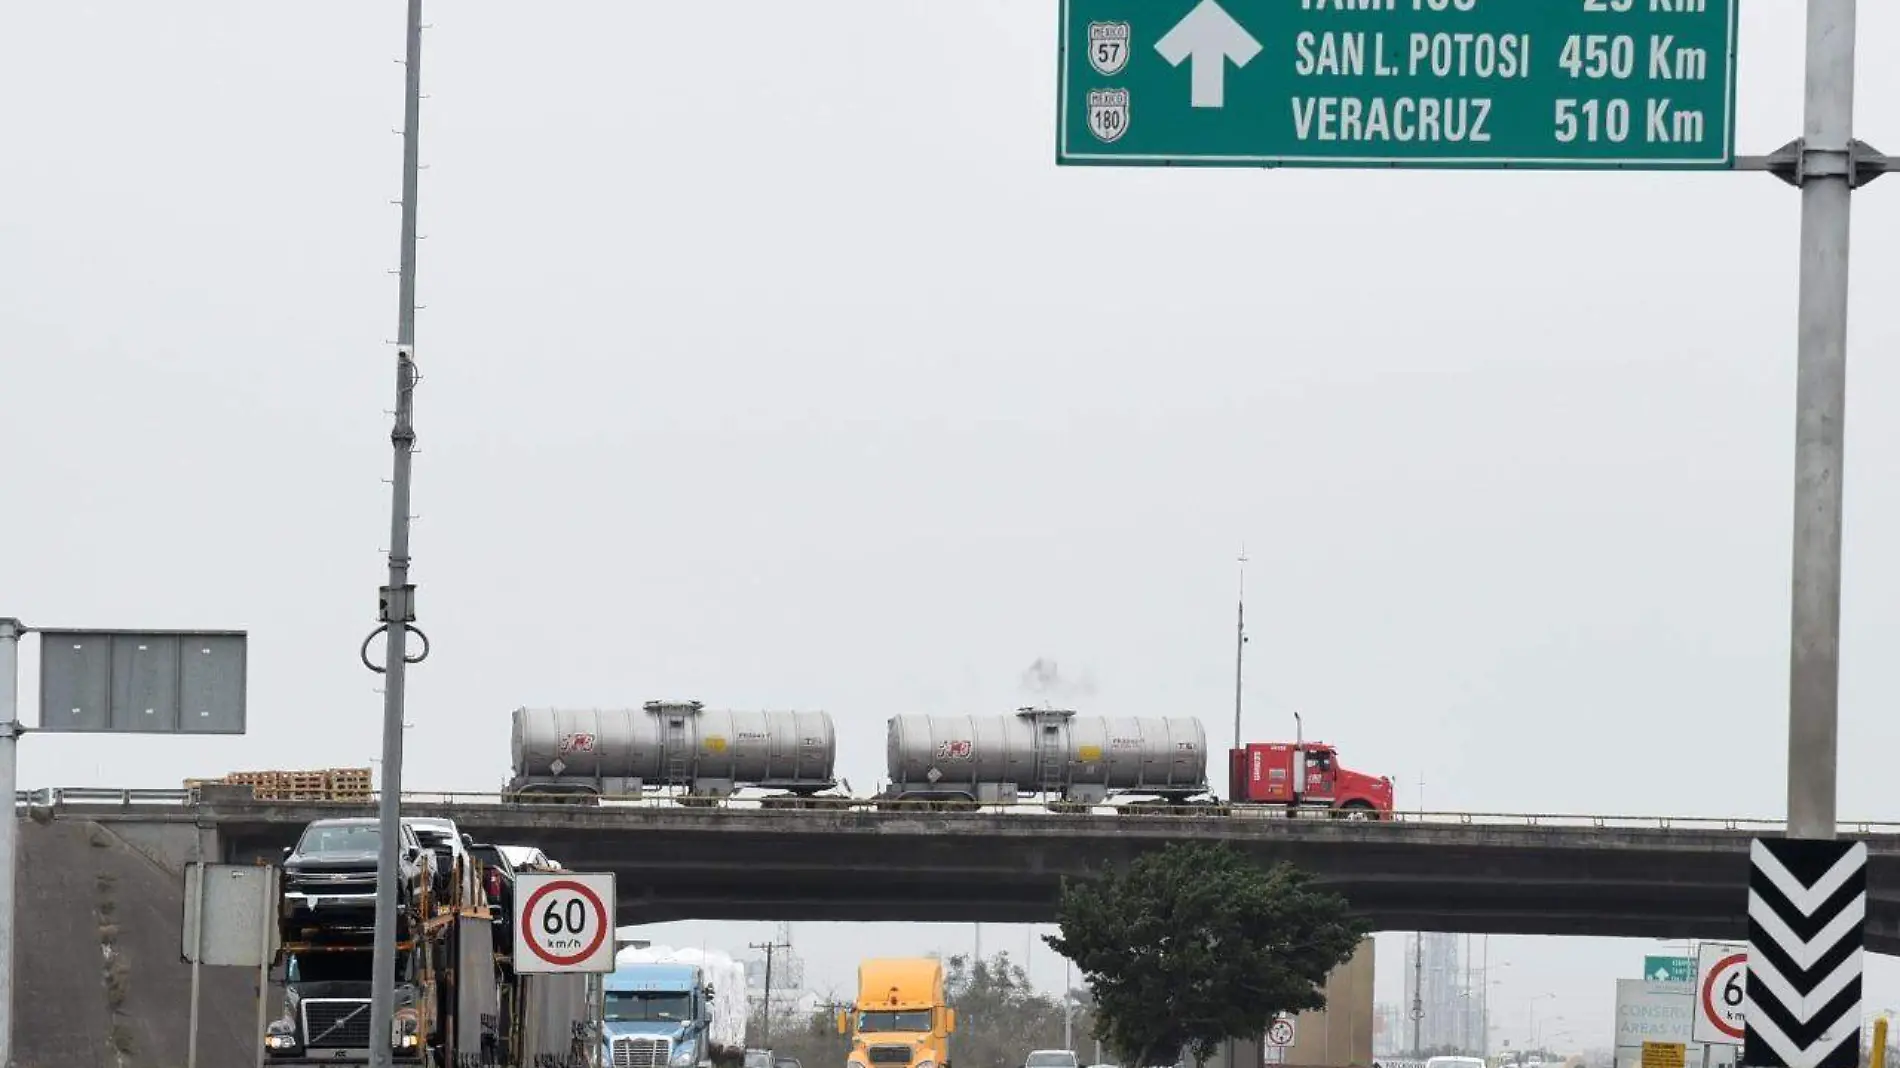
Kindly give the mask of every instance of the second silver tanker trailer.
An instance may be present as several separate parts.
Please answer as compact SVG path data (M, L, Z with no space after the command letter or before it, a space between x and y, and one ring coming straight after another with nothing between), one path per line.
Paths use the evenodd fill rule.
M887 770L890 781L879 800L909 803L932 802L955 805L1006 804L1036 793L1074 805L1097 804L1119 794L1149 794L1165 802L1185 802L1208 794L1206 738L1199 719L1180 717L1084 717L1068 710L1023 708L1011 717L897 715L888 722Z
M516 709L513 715L513 773L507 793L518 798L588 800L672 789L691 799L724 797L744 786L785 791L766 803L799 804L836 785L833 772L837 744L830 716L823 712L758 712L709 710L700 702L651 701L639 708L607 710Z

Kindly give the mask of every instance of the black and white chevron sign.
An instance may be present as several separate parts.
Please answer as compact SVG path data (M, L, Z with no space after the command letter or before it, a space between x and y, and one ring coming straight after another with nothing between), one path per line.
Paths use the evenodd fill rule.
M1752 842L1748 913L1749 943L1746 980L1745 1035L1742 1063L1750 1068L1857 1068L1859 1061L1868 852L1865 844L1829 840L1757 839Z

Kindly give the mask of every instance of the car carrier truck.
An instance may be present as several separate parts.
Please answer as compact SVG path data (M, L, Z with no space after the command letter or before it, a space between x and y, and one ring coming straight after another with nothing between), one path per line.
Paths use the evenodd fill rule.
M268 1065L368 1064L373 1044L386 1041L398 1065L437 1068L462 1064L529 1065L538 1055L566 1059L585 1054L588 1047L587 975L516 976L507 943L498 946L497 930L506 928L513 878L512 866L489 863L471 877L437 881L428 853L405 826L396 967L396 1008L389 1035L371 1035L370 1009L375 904L357 892L362 872L346 858L366 855L373 880L376 838L373 820L333 820L313 822L287 856L279 914L284 1007L262 1037ZM437 901L433 892L437 884L452 887L453 901ZM471 865L482 850L468 849Z

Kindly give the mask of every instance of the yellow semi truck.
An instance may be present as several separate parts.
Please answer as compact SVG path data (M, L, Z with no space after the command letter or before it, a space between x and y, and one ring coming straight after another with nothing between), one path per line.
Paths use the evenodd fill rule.
M955 1029L955 1012L946 1004L943 962L933 958L884 958L862 960L859 969L859 987L854 1009L837 1014L838 1033L852 1038L847 1068L951 1068L949 1038Z

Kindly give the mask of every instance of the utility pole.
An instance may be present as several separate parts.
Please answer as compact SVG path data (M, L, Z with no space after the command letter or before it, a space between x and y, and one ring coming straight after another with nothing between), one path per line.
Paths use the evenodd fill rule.
M400 825L406 667L427 657L428 638L415 628L415 587L408 582L409 558L411 463L414 449L413 394L418 376L414 356L422 0L407 0L398 323L396 363L396 405L391 436L393 451L391 534L388 555L388 584L380 590L380 626L366 639L359 654L368 668L386 674L379 814L380 839L372 964L369 1059L372 1068L392 1068L393 1050L389 1040L394 1012ZM380 668L369 660L369 647L379 633L387 637L386 657ZM422 651L411 659L405 639L412 629L423 639Z
M764 943L751 943L748 948L763 951L765 955L765 967L761 1042L760 1049L771 1050L772 1002L774 956L778 950L791 948L789 943L775 941Z

